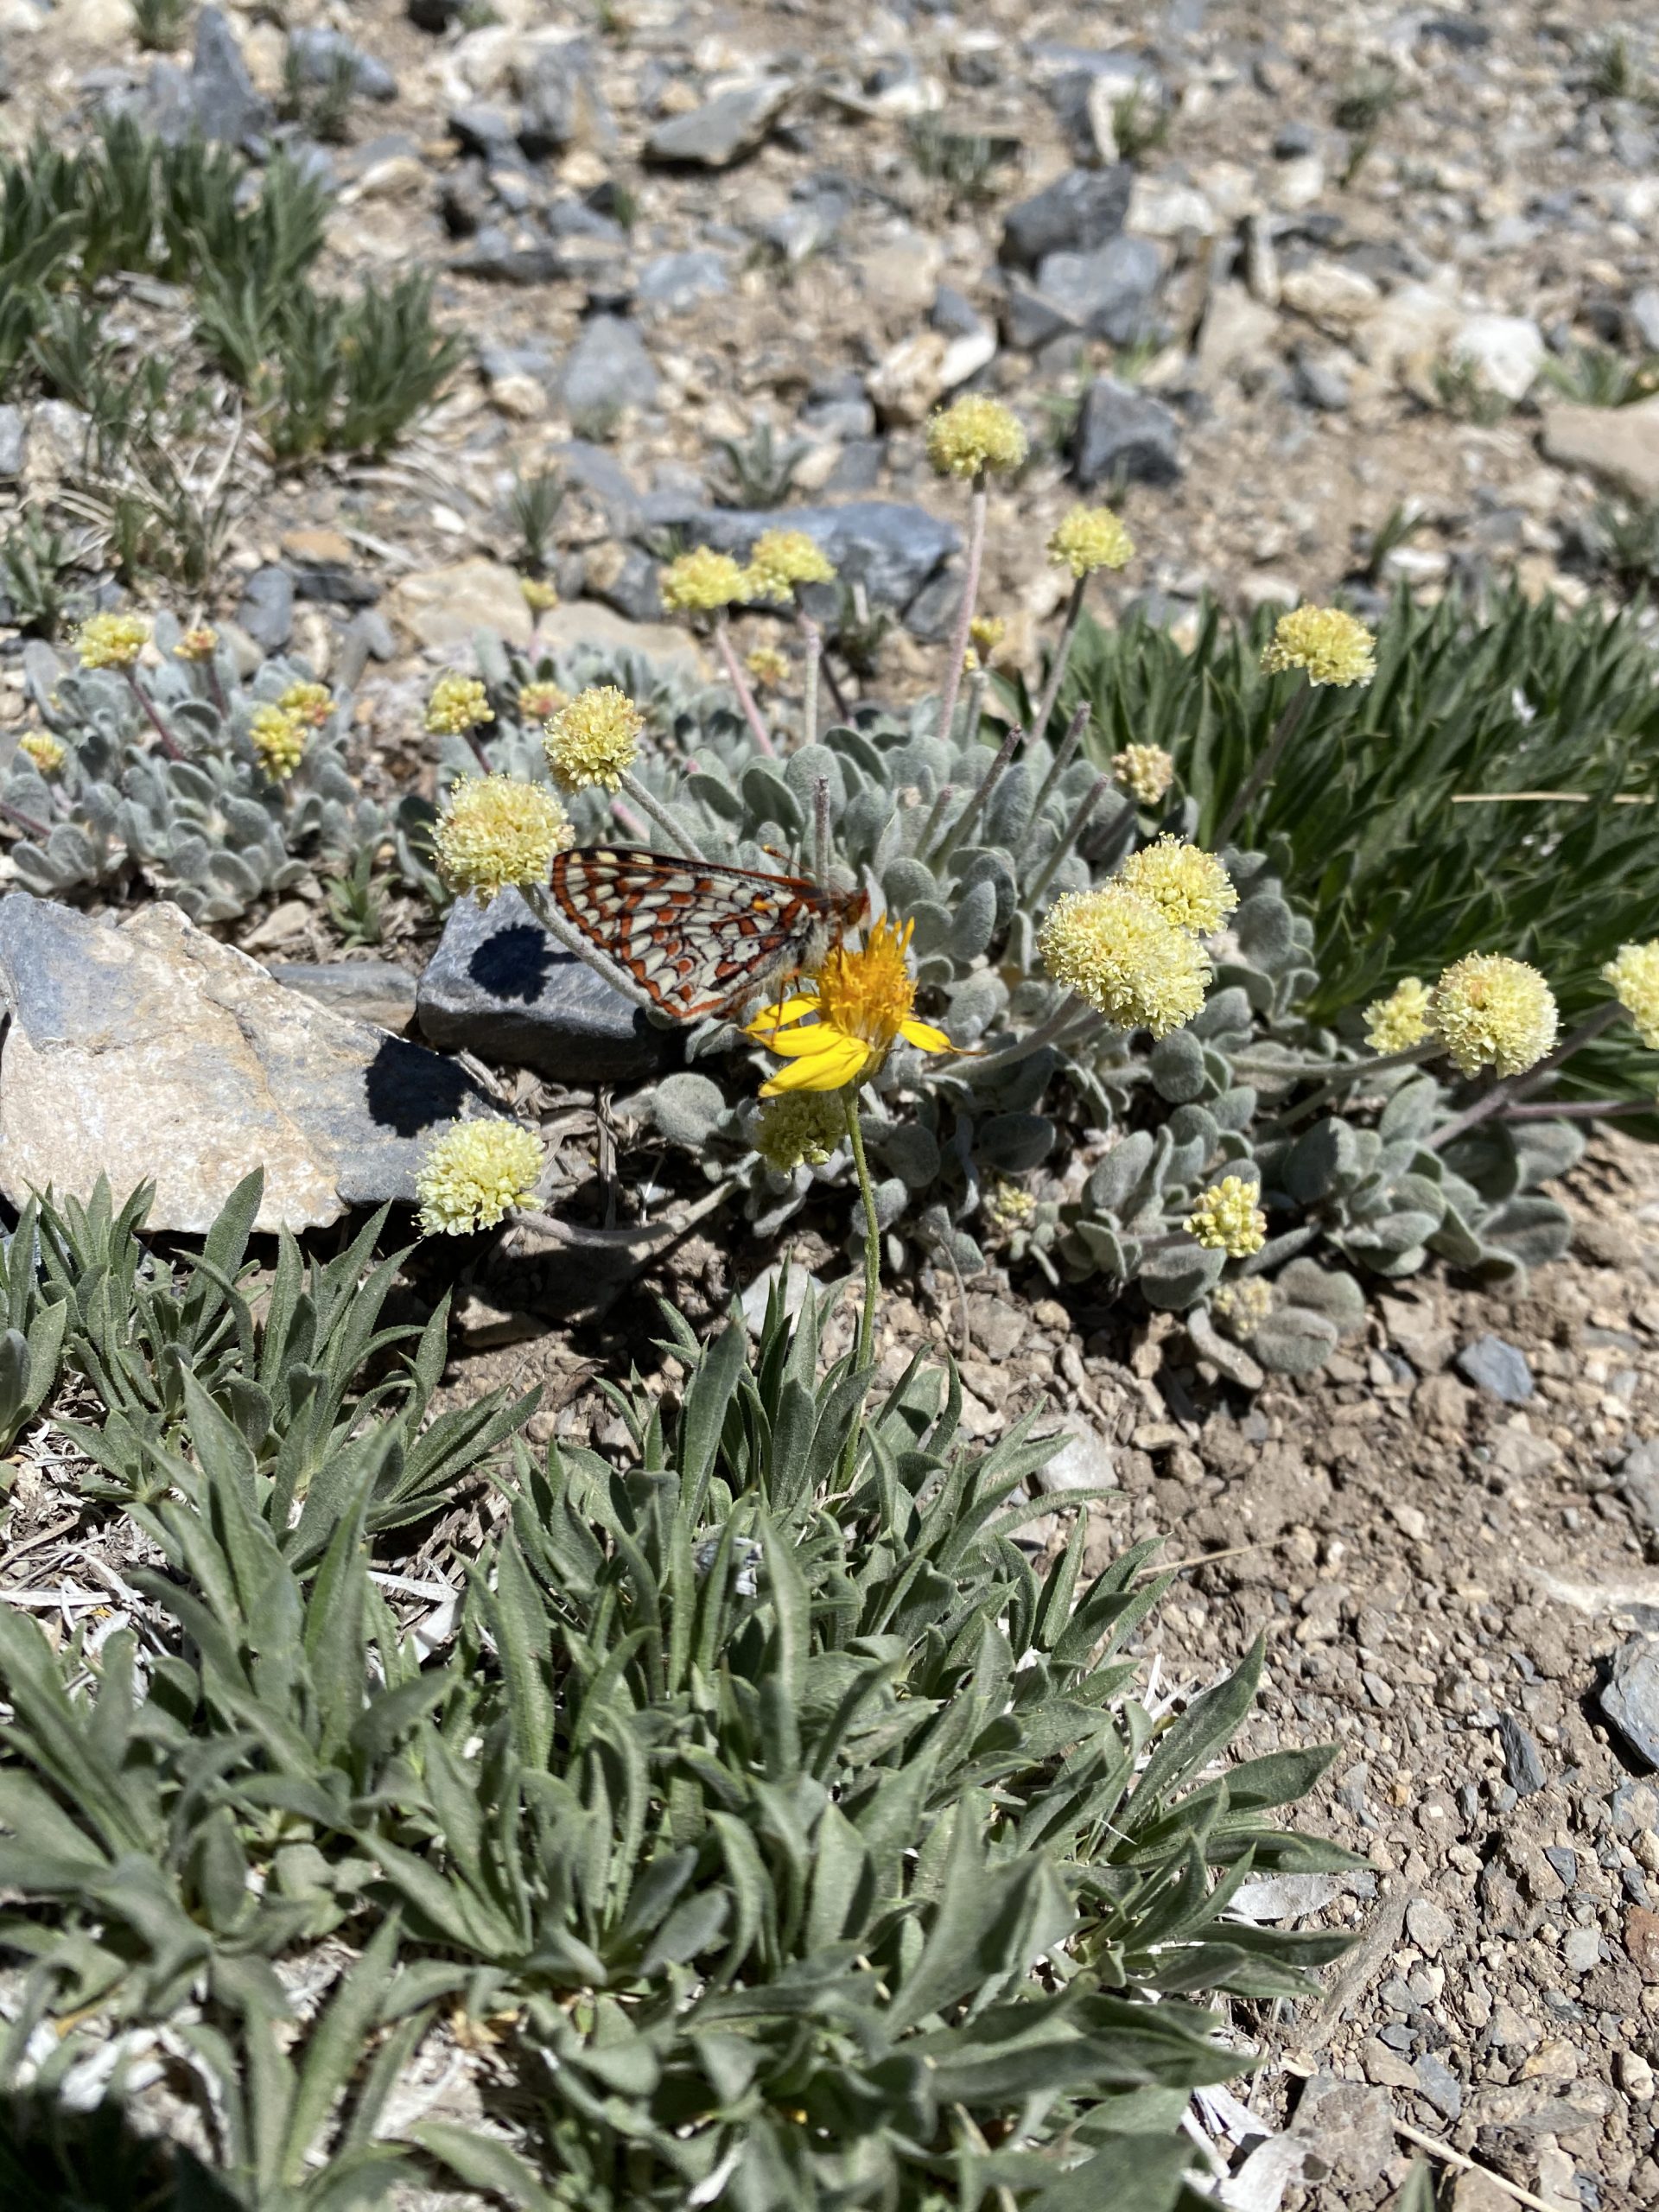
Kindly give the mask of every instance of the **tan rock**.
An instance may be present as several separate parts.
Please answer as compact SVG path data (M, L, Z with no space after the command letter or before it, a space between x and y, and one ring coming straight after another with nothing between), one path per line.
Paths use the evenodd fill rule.
M64 41L83 48L93 47L113 52L123 51L135 36L135 17L129 0L69 0L54 12L51 21Z
M147 906L117 930L56 902L16 893L0 902L0 988L12 1019L0 1068L0 1186L15 1204L44 1188L86 1199L103 1174L120 1203L140 1183L154 1183L149 1226L186 1234L205 1231L237 1185L257 1166L265 1173L259 1230L328 1225L353 1205L411 1196L419 1159L433 1134L482 1096L454 1063L282 988L254 961L207 934L169 902Z
M673 666L683 674L708 677L712 671L696 640L685 631L666 623L636 623L595 601L583 600L564 603L543 614L537 629L537 644L552 652L585 643L608 649L626 648Z
M1544 456L1561 466L1584 469L1601 477L1630 498L1644 500L1659 499L1659 394L1632 404L1613 409L1565 404L1545 409L1541 442Z
M1345 335L1374 314L1381 298L1380 289L1372 279L1337 262L1325 259L1285 272L1281 282L1282 304L1338 336Z
M871 399L886 421L900 424L921 423L944 390L942 371L949 342L943 332L924 329L902 340L887 353L869 378L868 389Z
M1223 284L1211 296L1198 339L1194 371L1195 381L1205 390L1215 389L1234 368L1262 360L1270 351L1279 321L1272 308L1252 297L1242 284Z
M390 621L416 645L443 645L467 642L475 630L489 628L515 644L527 644L531 634L531 616L517 572L502 563L478 556L435 570L415 572L400 578L384 604Z
M340 531L326 528L302 528L288 532L282 539L282 550L286 556L306 565L350 566L357 556L352 543Z

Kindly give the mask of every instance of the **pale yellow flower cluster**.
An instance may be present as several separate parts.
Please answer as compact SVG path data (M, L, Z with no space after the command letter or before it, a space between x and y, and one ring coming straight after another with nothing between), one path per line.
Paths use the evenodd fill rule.
M1097 570L1122 569L1135 554L1134 542L1123 523L1109 508L1078 505L1064 516L1049 537L1046 549L1051 563L1069 568L1077 581Z
M276 704L264 704L255 709L250 727L250 741L261 768L272 781L281 782L291 778L304 758L308 723L302 715Z
M294 715L314 728L320 728L327 722L334 708L335 702L328 687L319 683L299 681L287 687L276 702L280 709Z
M573 844L574 832L559 802L545 786L503 775L459 778L449 788L433 836L440 875L458 895L470 893L484 906L504 889L545 881L553 855Z
M210 626L200 625L183 632L174 649L175 657L187 662L201 663L211 659L218 645L218 632Z
M1503 955L1469 954L1447 968L1434 985L1427 1011L1428 1026L1463 1074L1469 1077L1490 1065L1500 1077L1524 1072L1549 1053L1557 1038L1557 1005L1542 975L1532 966Z
M1600 973L1631 1019L1645 1047L1659 1048L1659 939L1639 944L1629 944L1621 947L1616 958L1605 965Z
M1262 1249L1267 1240L1267 1217L1258 1204L1260 1185L1230 1174L1203 1192L1185 1226L1201 1247L1224 1252L1230 1258L1244 1258Z
M1370 630L1354 616L1341 609L1303 605L1281 617L1262 657L1262 668L1269 675L1296 670L1305 672L1310 685L1346 687L1368 684L1375 675L1375 640Z
M970 479L988 471L1008 472L1020 466L1028 452L1027 435L1013 412L1002 403L984 394L965 394L931 418L926 433L926 452L929 461L938 474Z
M17 750L29 759L41 775L54 773L62 765L67 757L67 749L61 742L44 730L29 730L20 738Z
M1273 1313L1274 1300L1272 1287L1263 1277L1253 1276L1218 1286L1211 1295L1211 1306L1236 1337L1246 1339Z
M79 626L73 642L81 666L86 669L129 669L137 659L150 635L149 623L137 615L106 613L92 615Z
M798 585L834 582L836 568L809 534L800 531L774 530L763 532L753 546L745 576L745 597L787 602Z
M697 613L714 613L748 596L748 574L733 556L702 545L680 556L664 566L658 582L663 607L669 611Z
M1213 855L1167 834L1126 859L1115 880L1157 906L1165 918L1180 929L1202 937L1219 930L1238 905L1238 895L1224 867Z
M550 769L565 788L573 791L598 785L613 792L635 760L645 716L632 700L617 686L589 686L566 704L547 725L543 743Z
M1422 1041L1429 1034L1428 1016L1432 995L1430 988L1416 977L1406 977L1389 994L1369 1003L1364 1008L1367 1043L1380 1055L1391 1055L1406 1050Z
M847 1137L845 1113L837 1091L804 1090L764 1097L749 1139L755 1152L777 1172L788 1174L802 1166L825 1165Z
M1158 805L1167 792L1174 779L1175 765L1173 756L1160 746L1130 743L1113 756L1111 766L1115 776L1144 807Z
M543 1144L531 1130L505 1117L489 1117L454 1123L433 1143L416 1177L416 1188L421 1205L419 1224L426 1234L461 1235L496 1226L509 1211L533 1206L544 1159Z
M424 725L429 733L459 736L495 719L484 683L480 680L451 673L440 677L434 687L427 705Z
M1172 923L1157 906L1116 882L1096 890L1065 893L1053 902L1039 930L1039 949L1049 974L1123 1029L1145 1027L1159 1038L1183 1027L1200 1011L1211 975L1211 963L1195 937Z

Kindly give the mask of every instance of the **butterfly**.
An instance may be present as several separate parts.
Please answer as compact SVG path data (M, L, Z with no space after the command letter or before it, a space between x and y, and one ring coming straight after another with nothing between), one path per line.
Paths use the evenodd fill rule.
M632 976L658 1007L682 1021L737 1011L753 995L785 977L815 967L825 950L862 917L868 901L866 892L830 892L810 880L631 849L578 848L555 855L550 880L552 894L564 915L595 947Z

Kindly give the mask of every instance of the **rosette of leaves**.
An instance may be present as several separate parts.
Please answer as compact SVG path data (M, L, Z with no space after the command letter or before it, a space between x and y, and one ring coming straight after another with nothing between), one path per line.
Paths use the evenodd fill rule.
M263 772L248 736L254 713L311 674L304 662L283 657L266 660L248 683L238 682L227 653L214 660L214 689L170 652L180 634L175 620L162 615L154 626L162 663L139 674L148 700L183 758L170 760L129 681L118 671L64 669L47 646L31 645L24 658L30 694L48 728L67 749L62 765L46 776L20 751L0 786L5 804L46 832L25 834L10 849L19 880L38 895L62 898L86 889L112 890L137 874L200 922L228 919L301 881L319 859L348 861L389 833L385 811L359 791L345 766L351 695L340 694L327 723L308 734L304 755L292 776L277 783Z
M825 1304L812 1294L792 1325L775 1295L756 1344L737 1318L708 1345L668 1317L686 1379L677 1413L640 1388L617 1394L632 1446L619 1461L555 1446L542 1469L521 1454L496 1542L467 1570L454 1631L433 1649L401 1632L367 1567L365 1478L340 1489L322 1553L302 1567L191 1409L168 1493L136 1512L162 1565L129 1570L165 1634L54 1649L30 1619L0 1609L0 1688L13 1712L0 1762L0 1945L22 1961L0 2049L0 2089L67 2092L72 2078L119 2092L154 2031L186 2057L216 2188L251 2212L381 2202L403 2159L522 2204L613 2212L700 2202L916 2209L999 2194L1028 2212L1120 2201L1176 2212L1191 2151L1181 2121L1192 2090L1241 2070L1200 1994L1294 1999L1347 1938L1255 1926L1230 1910L1245 1876L1360 1863L1274 1821L1319 1777L1328 1747L1224 1763L1260 1678L1262 1643L1213 1688L1154 1707L1138 1695L1134 1642L1166 1587L1146 1543L1088 1578L1083 1514L1062 1556L1045 1565L1018 1532L1053 1503L1027 1493L1054 1443L1021 1425L988 1451L963 1442L955 1378L917 1363L868 1410L851 1474L838 1471L869 1378L820 1361ZM377 2135L387 2089L413 2063L441 2005L513 2085L507 2133L421 2121L396 2145ZM305 2031L284 1988L323 1936L352 1960Z

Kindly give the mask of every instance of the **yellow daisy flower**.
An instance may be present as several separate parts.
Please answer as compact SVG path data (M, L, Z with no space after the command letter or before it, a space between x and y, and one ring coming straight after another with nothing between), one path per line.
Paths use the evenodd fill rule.
M764 1009L747 1027L747 1034L788 1063L760 1087L763 1098L800 1090L836 1090L861 1082L878 1070L899 1038L929 1052L956 1052L944 1031L912 1016L916 988L906 957L913 925L897 927L885 917L874 926L864 947L834 946L823 958L817 982Z

